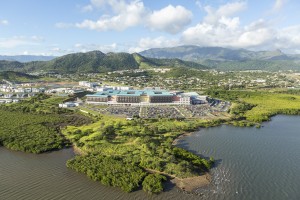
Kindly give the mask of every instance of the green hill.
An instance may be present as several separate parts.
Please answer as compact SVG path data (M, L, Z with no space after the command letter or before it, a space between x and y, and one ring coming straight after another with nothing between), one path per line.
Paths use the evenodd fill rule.
M23 69L25 65L22 63L16 61L12 61L0 60L0 71L10 71L8 70L14 71L18 71Z
M37 76L33 76L25 73L12 71L2 71L4 72L0 72L0 81L4 79L8 81L15 82L22 82L31 81L35 79L39 79L38 78Z
M47 72L70 73L89 73L104 72L120 70L136 69L143 68L166 67L185 67L201 69L206 69L208 68L200 64L188 61L183 61L179 59L161 59L147 58L135 53L136 54L122 53L109 53L105 54L99 51L93 51L85 53L78 53L70 54L56 58L52 60L48 61L35 61L26 63L22 63L14 61L0 61L0 71L6 71L11 70L11 71L34 72L38 72L42 71Z
M162 59L152 58L148 58L136 53L133 54L133 55L137 63L139 64L140 68L148 68L167 67L172 67L170 68L179 67L191 68L202 69L209 69L209 67L203 65L195 62L188 61L184 61L176 58L174 59Z

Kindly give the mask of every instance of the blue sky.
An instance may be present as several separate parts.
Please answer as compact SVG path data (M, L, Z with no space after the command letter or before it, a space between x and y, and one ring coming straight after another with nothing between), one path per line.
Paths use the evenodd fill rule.
M0 5L0 55L9 55L31 54L40 55L62 55L75 52L84 52L94 50L100 50L104 52L114 51L137 52L151 48L167 47L180 45L219 46L233 48L244 48L252 50L271 50L280 49L288 53L300 53L300 24L299 17L300 2L295 0L190 0L55 0L1 0Z

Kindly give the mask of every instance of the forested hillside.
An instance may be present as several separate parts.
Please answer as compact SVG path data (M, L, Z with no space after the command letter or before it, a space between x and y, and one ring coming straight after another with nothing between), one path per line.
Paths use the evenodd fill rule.
M85 53L78 53L70 54L56 58L50 61L36 61L25 63L18 62L14 61L0 61L0 71L11 71L34 72L47 72L70 73L87 73L106 72L120 70L137 69L142 68L165 67L185 67L203 69L207 69L207 67L197 63L185 61L178 59L159 59L147 58L135 53L136 54L122 53L109 53L105 54L100 51L93 51Z

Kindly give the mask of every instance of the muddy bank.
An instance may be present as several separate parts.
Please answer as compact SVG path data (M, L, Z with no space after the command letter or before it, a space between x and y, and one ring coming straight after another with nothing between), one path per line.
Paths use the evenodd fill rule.
M191 192L192 192L199 188L204 187L209 185L211 181L211 175L207 173L206 174L199 176L192 177L180 179L181 178L175 178L170 181L173 183L179 188L184 191Z

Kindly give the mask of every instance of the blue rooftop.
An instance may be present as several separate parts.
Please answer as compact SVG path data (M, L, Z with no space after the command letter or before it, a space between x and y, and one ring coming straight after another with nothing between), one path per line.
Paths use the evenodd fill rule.
M148 90L147 90L106 90L108 91L99 92L92 95L87 95L87 97L100 97L117 96L139 96L143 95L152 96L173 96L173 94L167 91Z

